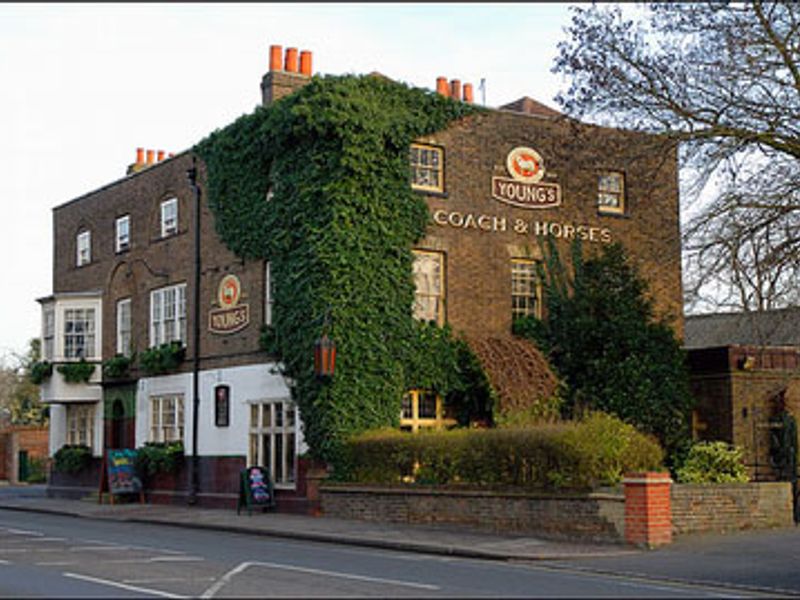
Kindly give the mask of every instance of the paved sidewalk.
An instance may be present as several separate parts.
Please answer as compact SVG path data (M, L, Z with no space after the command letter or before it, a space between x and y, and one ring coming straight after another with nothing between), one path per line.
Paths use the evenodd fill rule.
M172 506L153 504L99 504L84 500L55 499L31 495L0 495L0 509L67 515L82 518L103 519L225 531L246 534L430 553L465 557L500 560L555 560L636 554L643 552L624 545L563 542L526 536L500 535L450 527L373 523L362 521L255 511L249 516L245 510L238 516L235 510L207 509L185 506Z

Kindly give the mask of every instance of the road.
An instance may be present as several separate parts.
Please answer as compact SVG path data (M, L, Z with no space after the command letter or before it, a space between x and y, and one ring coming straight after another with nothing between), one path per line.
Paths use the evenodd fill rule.
M540 597L646 598L755 597L759 594L708 586L651 581L639 576L622 576L585 572L567 565L550 566L546 563L524 564L476 560L276 539L264 537L163 526L104 521L0 510L0 596L5 597L252 597Z

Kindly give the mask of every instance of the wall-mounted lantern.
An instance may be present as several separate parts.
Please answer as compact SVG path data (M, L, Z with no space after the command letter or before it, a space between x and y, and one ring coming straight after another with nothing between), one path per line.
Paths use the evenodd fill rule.
M333 376L335 368L336 352L336 343L325 334L315 342L314 357L315 376L322 378Z

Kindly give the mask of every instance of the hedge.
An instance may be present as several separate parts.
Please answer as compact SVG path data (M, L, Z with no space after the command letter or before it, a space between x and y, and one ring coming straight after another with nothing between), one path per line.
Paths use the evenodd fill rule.
M391 484L410 483L440 485L466 484L490 487L514 487L526 489L556 489L581 490L620 483L624 472L662 469L663 451L654 437L639 432L633 427L612 416L595 412L582 420L532 426L489 429L458 429L447 431L430 431L413 434L387 429L371 431L350 438L345 445L346 464L336 477L344 481L374 484Z

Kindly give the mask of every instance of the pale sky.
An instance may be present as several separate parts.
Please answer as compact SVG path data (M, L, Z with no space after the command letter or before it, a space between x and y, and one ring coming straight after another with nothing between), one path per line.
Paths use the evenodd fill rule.
M270 44L312 51L315 74L362 74L375 71L413 86L434 89L437 75L474 84L476 102L480 102L479 80L486 79L486 105L495 107L527 95L558 109L553 98L564 82L549 71L570 17L566 4L539 3L523 4L196 4L0 4L0 200L5 211L0 223L0 277L5 294L0 295L0 357L25 351L29 339L40 335L40 308L35 299L52 294L52 208L123 177L138 147L177 152L185 150L214 130L253 110L260 101L260 81L267 69Z

